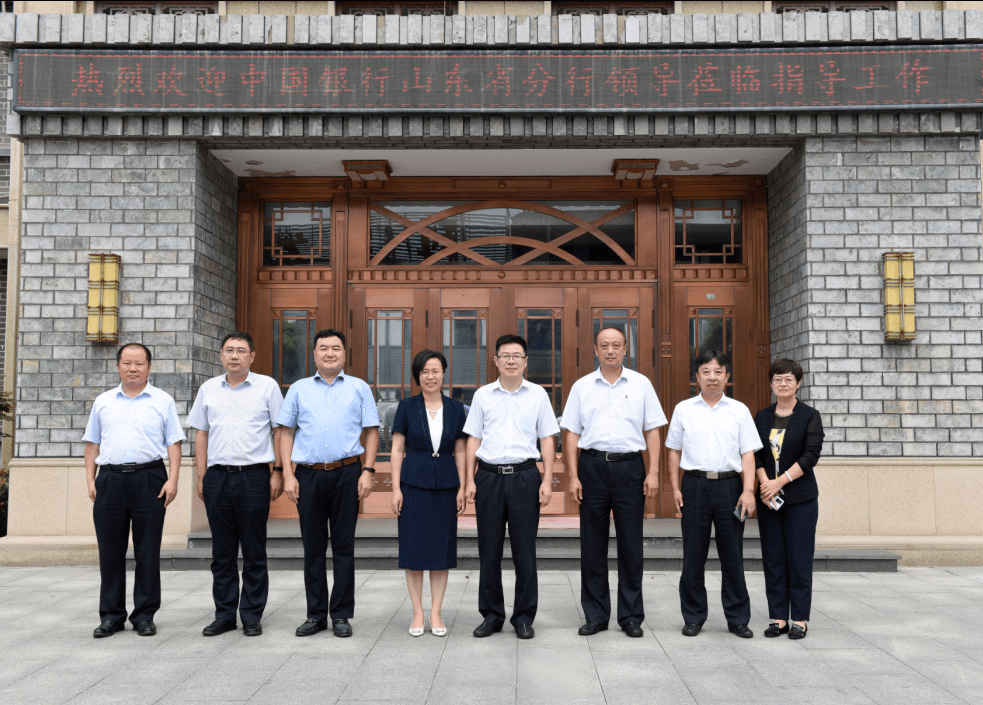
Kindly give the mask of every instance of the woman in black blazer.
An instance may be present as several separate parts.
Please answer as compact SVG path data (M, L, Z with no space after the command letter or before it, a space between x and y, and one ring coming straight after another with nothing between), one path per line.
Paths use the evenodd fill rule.
M431 630L435 636L445 636L447 632L441 617L441 607L450 569L457 566L457 515L464 511L465 443L463 429L466 418L464 405L441 394L447 362L440 352L426 350L416 355L412 364L412 374L423 393L403 400L398 405L392 427L391 479L393 484L392 509L398 517L399 567L405 569L408 589L413 606L413 620L408 632L414 637L423 636L425 623L422 601L423 571L430 570L432 601L430 614Z
M814 469L822 451L824 433L820 413L795 398L802 379L802 368L794 360L782 359L772 364L768 374L777 403L758 412L754 420L763 448L756 453L756 472L760 485L760 495L757 500L757 513L769 611L772 622L763 634L768 638L787 633L791 640L806 637L811 608L813 562L818 511L818 489Z

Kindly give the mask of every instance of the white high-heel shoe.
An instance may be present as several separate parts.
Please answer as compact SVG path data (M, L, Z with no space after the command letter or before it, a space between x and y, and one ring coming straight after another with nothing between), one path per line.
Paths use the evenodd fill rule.
M416 628L411 626L408 631L412 637L421 637L424 633L426 627L422 627Z
M431 631L433 635L438 637L442 637L446 636L447 632L447 627L431 627Z

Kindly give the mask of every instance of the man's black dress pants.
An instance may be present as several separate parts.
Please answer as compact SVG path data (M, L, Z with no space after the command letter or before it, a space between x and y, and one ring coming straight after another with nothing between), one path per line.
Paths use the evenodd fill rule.
M203 481L203 497L212 537L212 554L213 594L216 618L235 622L237 610L242 620L261 620L267 603L269 585L266 544L270 502L270 464L257 464L239 472L231 472L214 466L206 471ZM241 545L243 560L241 599L238 566L238 556Z
M109 620L122 626L126 620L126 557L130 532L132 527L135 563L135 577L133 593L134 608L128 619L133 625L152 620L161 603L160 551L165 513L164 497L158 497L168 478L163 461L159 465L130 472L117 472L101 468L95 480L96 497L93 507L93 516L99 553L101 580L99 613L101 622Z
M475 471L476 507L480 571L478 600L480 613L487 622L495 627L501 627L505 620L505 607L502 577L505 532L507 524L515 574L515 591L513 612L509 622L514 626L533 623L538 609L538 577L536 561L536 543L540 513L539 492L542 479L536 466L506 476L479 468Z
M580 506L581 542L582 605L586 621L607 625L610 619L611 605L608 572L608 546L612 510L615 525L618 563L618 600L617 621L622 628L629 623L641 624L645 619L642 594L644 494L645 465L642 458L611 462L582 451L579 456L578 474L583 490L583 498Z
M681 484L683 501L681 525L683 542L683 567L679 588L682 615L686 624L703 625L708 615L707 591L705 585L705 568L709 550L712 526L715 533L715 540L722 573L721 601L728 625L736 626L748 624L751 616L750 602L746 586L743 564L743 544L744 524L733 515L743 489L741 476L715 480L684 473Z

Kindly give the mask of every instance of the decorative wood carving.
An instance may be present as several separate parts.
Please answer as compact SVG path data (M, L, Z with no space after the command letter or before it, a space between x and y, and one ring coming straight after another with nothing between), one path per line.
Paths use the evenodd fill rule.
M618 268L585 270L581 269L504 269L439 267L435 268L410 270L377 268L347 271L350 282L391 282L396 283L419 282L465 283L474 282L611 282L628 281L637 282L648 281L655 282L658 278L656 269Z
M624 188L652 188L655 174L659 164L659 160L614 160L612 170L615 180Z
M342 161L345 171L351 179L353 188L363 188L378 189L382 188L392 172L390 165L385 159L376 161Z
M728 281L741 282L748 281L748 267L743 265L739 266L682 266L678 265L673 268L673 281Z

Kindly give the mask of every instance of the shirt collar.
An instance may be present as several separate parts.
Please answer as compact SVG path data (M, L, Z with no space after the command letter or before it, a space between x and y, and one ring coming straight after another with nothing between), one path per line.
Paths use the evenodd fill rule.
M709 409L714 409L723 405L729 404L729 399L724 392L721 398L716 405L712 407L707 403L702 394L703 393L698 393L696 397L695 397L698 401L695 403L700 403L704 406Z
M152 393L155 389L148 380L143 390L135 397L131 397L134 399L139 398L145 395L148 396L152 396ZM131 399L125 393L123 389L122 383L114 390L116 393L116 397L123 396L124 398Z
M609 386L614 386L620 382L623 379L627 380L627 368L622 364L620 377L613 384L609 384L602 374L600 367L599 367L592 373L595 380L598 380Z
M246 384L251 384L254 380L256 376L256 372L248 371L246 379L238 386L241 387ZM234 389L227 381L227 373L221 375L221 384L231 389Z
M493 389L512 394L517 393L522 389L530 387L530 383L523 377L520 384L519 388L516 389L515 392L508 392L508 390L505 390L501 383L501 379L499 376L493 384L492 382Z
M331 386L337 382L343 381L346 376L343 370L336 375L334 382L328 383L320 374L317 370L313 378L316 383L319 382Z

